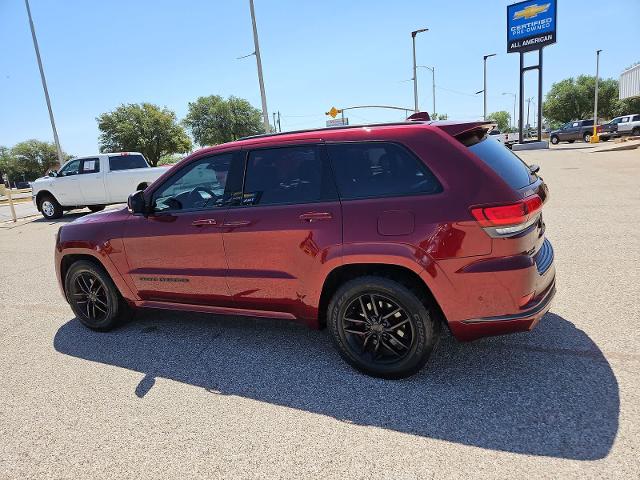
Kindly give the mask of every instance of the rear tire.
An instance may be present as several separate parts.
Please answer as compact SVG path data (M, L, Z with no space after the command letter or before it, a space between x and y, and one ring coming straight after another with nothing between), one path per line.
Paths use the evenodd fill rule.
M635 136L640 136L640 129L639 127L635 127L632 131L632 135Z
M132 310L120 295L115 285L107 273L91 261L79 260L71 265L65 276L65 291L68 302L79 321L88 328L97 331L107 331L131 317Z
M44 218L49 219L47 220L56 219L62 217L63 213L62 207L52 195L43 195L38 203L38 207Z
M405 378L418 372L428 360L439 336L439 326L433 305L405 286L391 279L372 276L365 276L348 281L337 290L330 302L327 314L327 323L335 346L342 357L356 369L368 375L391 379Z
M590 143L592 134L588 133L584 133L583 136L583 141L586 143Z
M557 145L559 142L559 137L554 135L552 136L551 136L550 140L553 145Z
M101 211L105 209L105 205L92 205L87 207L93 213Z

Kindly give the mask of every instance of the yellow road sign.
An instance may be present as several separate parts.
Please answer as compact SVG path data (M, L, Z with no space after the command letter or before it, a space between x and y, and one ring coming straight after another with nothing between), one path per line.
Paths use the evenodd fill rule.
M333 118L335 118L338 114L342 112L342 110L338 109L337 109L334 107L333 107L325 114L330 116Z

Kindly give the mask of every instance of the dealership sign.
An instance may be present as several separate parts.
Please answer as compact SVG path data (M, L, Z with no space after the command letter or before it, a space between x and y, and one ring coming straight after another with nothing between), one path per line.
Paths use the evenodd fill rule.
M521 52L538 49L556 42L556 0L529 0L507 6L507 52Z

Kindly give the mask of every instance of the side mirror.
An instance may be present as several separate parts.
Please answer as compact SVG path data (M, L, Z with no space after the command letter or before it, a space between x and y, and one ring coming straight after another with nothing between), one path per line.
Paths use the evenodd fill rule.
M146 203L143 191L139 190L132 194L128 198L128 208L131 213L136 214L146 214L147 210Z
M58 175L58 174L57 170L53 170L48 173L49 178L50 177L57 177Z
M532 174L535 174L539 172L540 168L540 166L536 164L533 164L529 166L529 169Z

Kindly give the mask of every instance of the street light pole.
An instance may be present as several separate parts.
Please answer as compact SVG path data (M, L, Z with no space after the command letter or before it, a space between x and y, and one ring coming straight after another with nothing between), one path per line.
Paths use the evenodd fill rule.
M432 73L432 88L433 102L433 106L432 115L435 114L436 110L436 104L435 97L436 93L435 84L435 67L436 66L432 67L420 65L418 67L424 68L430 70Z
M411 32L412 39L413 55L413 73L414 95L414 109L416 113L419 112L418 99L417 75L416 52L416 48L415 39L417 34L428 31L428 27Z
M596 68L595 87L594 110L594 126L593 131L592 142L595 143L599 141L597 133L597 124L598 116L597 112L598 102L599 77L599 57L602 50L600 49L596 51Z
M26 7L36 56L44 92L51 124L59 162L61 167L64 163L64 159L56 128L45 76L42 63L34 25L28 0L25 0Z
M487 120L487 72L486 68L487 64L487 58L497 55L495 53L493 54L484 55L483 58L484 65L483 66L483 90L484 120Z
M265 132L269 132L271 128L270 129L269 121L266 98L263 76L261 57L259 47L258 34L256 24L253 0L249 0L253 31L254 42L257 65L259 84L261 96L262 109Z
M501 94L504 95L512 95L514 99L513 114L512 123L513 121L513 127L515 130L516 124L516 101L517 97L515 93L507 92L505 92Z

